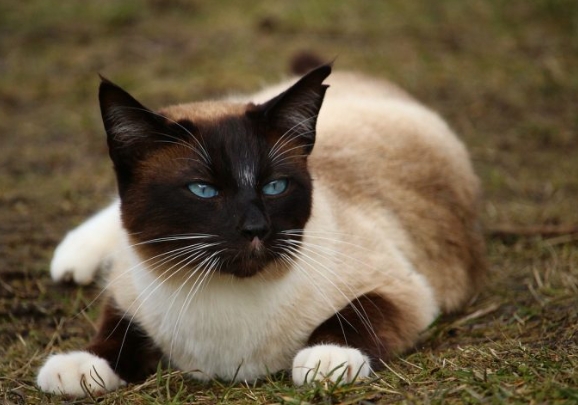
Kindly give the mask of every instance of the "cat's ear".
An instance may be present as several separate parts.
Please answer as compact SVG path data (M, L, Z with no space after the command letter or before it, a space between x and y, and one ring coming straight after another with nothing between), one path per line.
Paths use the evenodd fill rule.
M256 106L268 126L272 128L281 136L289 136L305 147L305 153L311 153L315 140L317 118L321 108L326 91L329 86L322 83L331 74L331 64L326 64L310 71L287 90L263 104Z
M120 187L122 182L128 181L135 163L145 157L148 153L159 145L157 141L161 134L167 133L166 121L157 114L144 106L123 89L101 76L101 82L99 90L99 99L102 118L107 135L110 156L115 166Z
M131 154L139 155L139 150L147 144L163 126L163 120L155 113L141 104L127 92L120 87L101 76L101 83L99 89L99 100L102 117L107 136L111 157L116 164L115 158L127 158Z

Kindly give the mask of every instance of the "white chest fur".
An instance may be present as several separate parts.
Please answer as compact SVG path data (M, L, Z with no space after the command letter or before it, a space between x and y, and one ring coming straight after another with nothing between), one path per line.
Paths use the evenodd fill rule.
M292 360L319 321L330 316L335 310L321 300L312 299L315 294L307 278L296 272L289 272L283 277L274 280L252 279L236 279L216 275L204 285L192 281L180 286L162 284L149 273L138 271L134 279L138 290L147 292L142 295L142 305L134 316L153 338L174 365L180 369L193 373L197 378L204 379L219 377L226 379L251 380L271 372L289 368Z

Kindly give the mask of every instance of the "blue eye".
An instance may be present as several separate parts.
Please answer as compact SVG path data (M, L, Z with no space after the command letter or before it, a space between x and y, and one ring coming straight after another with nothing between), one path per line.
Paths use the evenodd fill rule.
M214 187L205 183L197 182L193 182L188 185L188 189L197 196L205 199L209 199L215 197L219 194L217 189Z
M279 179L270 182L263 187L262 190L263 194L270 196L273 196L278 195L282 193L287 189L288 185L288 180L286 179Z

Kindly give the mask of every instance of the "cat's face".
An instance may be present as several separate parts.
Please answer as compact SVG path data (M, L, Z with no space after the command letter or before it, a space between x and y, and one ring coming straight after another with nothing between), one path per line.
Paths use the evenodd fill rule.
M114 162L122 204L123 223L145 259L150 260L149 267L165 272L195 268L201 271L214 269L241 277L253 276L274 260L279 258L284 249L296 249L291 241L297 239L310 216L313 185L307 169L307 158L314 144L316 119L327 87L321 83L330 72L330 67L324 66L311 72L284 93L261 105L235 105L203 103L166 109L157 114L145 108L120 88L104 80L100 90L100 101L111 157Z

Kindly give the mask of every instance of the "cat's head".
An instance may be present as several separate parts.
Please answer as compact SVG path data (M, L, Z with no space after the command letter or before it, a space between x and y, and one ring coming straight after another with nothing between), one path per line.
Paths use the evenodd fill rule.
M254 276L273 261L288 256L310 216L312 201L312 181L307 168L307 158L314 146L316 121L327 87L322 81L331 73L331 66L325 65L311 71L284 92L262 104L240 104L221 102L193 103L153 112L142 105L121 88L104 79L101 84L99 96L102 115L108 138L109 152L115 168L122 205L123 223L144 259L149 260L149 267L165 271L189 270L195 267L201 271L215 270L241 277Z

